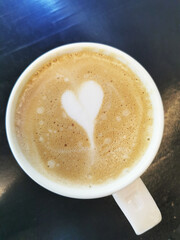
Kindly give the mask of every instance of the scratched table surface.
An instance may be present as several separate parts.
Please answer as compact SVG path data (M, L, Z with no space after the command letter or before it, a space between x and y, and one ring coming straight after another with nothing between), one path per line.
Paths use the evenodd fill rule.
M82 240L110 239L117 240L167 240L180 239L179 215L180 211L180 194L178 182L180 183L179 134L180 102L179 104L180 90L180 1L156 0L157 1L148 0L68 0L1 0L0 5L0 121L0 240L59 240L63 239ZM10 150L6 137L4 120L7 101L12 88L18 77L27 66L40 55L53 48L69 43L83 41L104 43L125 51L139 61L149 72L158 86L163 99L165 114L165 127L163 140L158 153L153 163L144 174L142 178L156 201L162 213L162 222L154 228L141 236L136 236L127 220L111 196L99 199L87 200L71 199L54 194L42 188L28 177L17 164Z

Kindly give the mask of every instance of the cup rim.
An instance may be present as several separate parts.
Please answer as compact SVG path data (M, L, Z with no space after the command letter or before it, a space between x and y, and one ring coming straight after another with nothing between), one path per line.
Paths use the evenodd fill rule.
M6 112L6 117L5 121L7 138L12 152L17 162L27 175L37 183L48 190L61 195L73 198L86 199L104 197L112 194L125 187L142 175L152 162L159 148L162 139L164 126L164 113L162 101L160 94L152 78L142 65L136 60L126 53L116 48L104 44L89 42L80 42L63 45L55 48L43 54L32 62L23 72L17 80L11 92L8 102ZM137 75L141 74L143 78L139 78L145 83L149 84L150 90L149 92L154 111L156 110L156 115L154 114L154 127L152 139L144 155L132 169L130 172L113 180L104 183L100 185L96 185L91 187L87 186L66 184L60 184L48 179L32 167L18 147L17 139L13 131L13 105L16 103L15 98L19 98L17 92L28 79L27 75L31 75L37 68L52 58L62 54L74 51L74 52L79 51L84 48L86 48L98 51L104 51L105 54L115 54L115 57L121 58L119 60L123 62L131 68ZM133 68L138 71L136 73Z

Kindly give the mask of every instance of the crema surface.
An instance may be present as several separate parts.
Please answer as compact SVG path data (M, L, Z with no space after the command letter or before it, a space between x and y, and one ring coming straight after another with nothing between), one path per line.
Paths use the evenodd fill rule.
M140 159L144 153L150 141L152 133L153 118L152 107L149 96L144 86L135 74L125 65L113 57L98 53L85 49L80 52L63 55L46 63L35 73L31 77L22 91L17 104L15 122L16 134L22 151L31 164L42 174L55 181L78 184L100 184L106 181L117 178L124 172L134 166ZM76 111L77 118L72 115L72 111ZM91 136L87 129L91 124ZM71 95L71 100L66 96L67 94ZM81 116L85 114L82 121ZM88 104L83 102L88 101Z

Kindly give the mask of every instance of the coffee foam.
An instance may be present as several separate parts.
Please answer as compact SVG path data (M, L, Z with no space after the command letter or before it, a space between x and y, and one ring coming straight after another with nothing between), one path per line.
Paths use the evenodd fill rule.
M153 112L148 93L136 75L127 67L115 59L99 53L91 52L86 50L81 52L64 55L43 65L29 80L21 94L16 109L16 134L21 147L31 164L43 174L56 181L67 181L71 183L90 184L99 184L109 179L113 179L119 176L124 171L129 169L140 159L148 145L152 132L152 116Z
M87 81L82 84L78 90L76 96L72 91L68 90L64 92L61 98L61 102L67 114L81 126L84 128L89 138L91 146L91 148L94 148L94 133L93 135L95 121L103 100L103 91L100 85L98 84L94 81Z

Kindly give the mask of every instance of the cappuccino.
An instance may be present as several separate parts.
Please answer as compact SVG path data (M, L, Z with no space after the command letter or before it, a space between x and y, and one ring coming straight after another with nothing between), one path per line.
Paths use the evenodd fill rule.
M15 114L15 123L16 135L22 151L32 166L45 176L57 182L71 183L84 185L99 184L115 179L130 169L141 159L147 148L152 135L153 119L153 112L149 94L141 81L128 67L112 56L108 56L102 53L87 49L77 52L65 54L51 60L40 67L30 78L24 87L17 102Z

